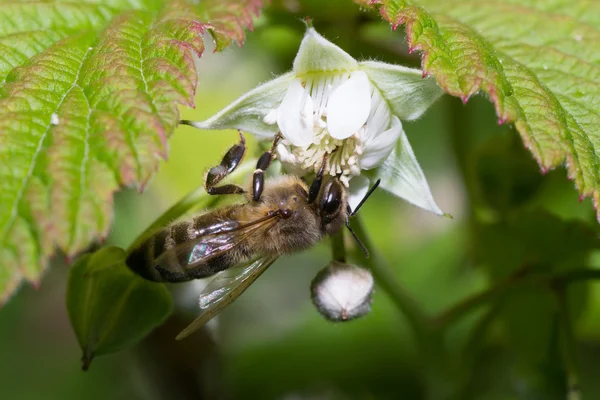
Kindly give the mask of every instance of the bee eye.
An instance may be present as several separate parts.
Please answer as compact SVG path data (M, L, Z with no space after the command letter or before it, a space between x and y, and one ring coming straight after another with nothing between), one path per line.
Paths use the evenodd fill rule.
M324 215L332 217L336 215L339 211L342 203L342 190L339 183L333 180L325 189L323 197L322 197L320 206L321 210Z

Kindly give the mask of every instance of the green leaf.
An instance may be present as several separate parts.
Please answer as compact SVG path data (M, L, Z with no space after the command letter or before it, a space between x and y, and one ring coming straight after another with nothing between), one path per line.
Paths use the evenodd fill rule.
M179 122L178 105L192 106L197 79L194 55L201 55L204 45L201 34L207 30L214 36L219 50L233 41L242 42L245 28L250 27L252 15L258 12L261 2L257 0L234 1L206 0L197 5L180 0L53 1L1 0L0 9L0 305L12 294L23 278L36 284L56 246L71 257L97 237L106 235L112 217L112 193L122 185L144 185L156 169L161 157L166 157L166 142Z
M172 311L173 303L169 292L163 284L147 281L132 272L125 264L125 251L116 247L105 247L92 255L88 254L79 259L70 270L67 291L67 307L71 323L83 352L83 368L87 369L92 360L96 356L116 352L139 341L155 327L162 323Z
M513 122L520 133L528 149L533 153L544 171L566 163L569 175L583 196L593 196L595 202L600 201L600 86L600 8L594 0L476 0L458 1L436 0L381 0L376 2L357 0L366 7L377 5L383 18L395 28L401 24L405 25L409 49L423 52L422 67L425 72L435 76L438 82L449 94L461 97L464 101L481 90L485 91L494 104L500 123Z

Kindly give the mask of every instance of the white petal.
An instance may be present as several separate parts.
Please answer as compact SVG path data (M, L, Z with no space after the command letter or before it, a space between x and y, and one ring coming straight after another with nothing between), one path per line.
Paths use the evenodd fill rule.
M361 70L365 71L373 83L380 91L382 95L390 105L393 113L403 120L414 120L423 114L427 108L443 94L443 90L439 87L433 77L423 78L420 70L379 62L367 61L359 63Z
M370 113L371 103L371 87L367 75L361 71L357 71L352 73L350 78L337 87L330 96L327 106L327 123L329 132L332 137L339 139L344 139L354 134L365 124Z
M355 70L358 68L358 63L347 53L337 46L325 39L312 28L309 28L306 33L303 39L293 64L293 71L299 75L310 73L326 71Z
M393 151L380 167L374 170L373 177L381 179L381 187L395 195L417 206L441 216L445 215L434 200L429 187L422 170L416 159L412 149L403 131Z
M217 114L204 121L189 121L185 123L200 129L230 129L228 128L241 129L252 134L263 137L271 137L275 135L279 129L276 125L270 125L264 122L264 118L272 110L278 108L285 95L290 83L294 78L293 73L287 73L252 90L239 98Z
M313 127L313 102L308 92L302 85L299 79L295 79L289 86L288 90L278 110L277 117L277 122L280 130L283 136L296 146L305 146L312 143L314 138Z
M263 119L263 123L264 122L269 125L272 125L276 123L277 121L277 109L271 109Z
M361 169L371 169L380 165L391 153L394 149L397 140L403 132L400 120L395 116L393 116L391 127L387 130L373 137L373 139L364 143L364 148L359 163Z
M372 89L371 102L371 111L366 124L366 133L360 138L364 143L369 142L385 131L390 127L391 116L391 112L388 105L384 100L380 92L377 88L373 87Z
M358 205L367 193L370 186L370 181L367 177L363 175L359 175L352 178L349 183L349 188L348 203L350 206L351 210L355 210Z

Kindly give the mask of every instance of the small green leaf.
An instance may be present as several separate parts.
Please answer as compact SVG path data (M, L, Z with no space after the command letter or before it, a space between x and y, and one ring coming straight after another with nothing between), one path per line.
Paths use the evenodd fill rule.
M173 303L169 292L163 284L147 281L132 272L125 264L125 253L122 249L113 246L104 248L93 254L85 255L76 262L70 270L67 291L67 307L71 323L83 352L83 367L85 371L95 356L116 352L136 343L167 318L172 311Z
M178 105L193 106L193 97L197 82L194 55L201 55L204 49L203 32L210 31L221 49L232 41L243 42L244 29L251 26L251 17L259 12L260 0L209 0L198 2L179 0L112 0L105 2L86 0L75 2L52 0L39 1L4 0L0 5L0 305L12 294L22 279L38 283L49 257L57 247L72 257L95 239L107 235L112 215L112 193L122 185L144 185L157 168L161 157L166 157L166 143L179 121Z
M600 200L600 98L600 8L595 0L545 0L533 1L511 0L473 0L459 1L437 0L355 0L366 7L378 7L383 18L395 28L403 23L410 49L423 52L422 67L425 72L434 76L445 91L466 101L481 90L485 91L495 106L499 123L512 122L520 133L527 148L533 153L543 170L565 164L571 177L583 196L592 196L597 205Z

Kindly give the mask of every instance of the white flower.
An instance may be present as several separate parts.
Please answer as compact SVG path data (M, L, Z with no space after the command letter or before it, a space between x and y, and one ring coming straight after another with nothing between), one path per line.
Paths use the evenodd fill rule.
M294 170L311 171L319 167L325 155L328 155L327 173L331 175L339 175L342 182L348 186L351 177L360 175L361 171L379 166L391 153L397 140L403 131L400 120L392 114L378 90L371 84L366 73L359 70L349 73L345 72L312 76L305 79L297 78L292 81L280 106L268 113L264 120L267 124L276 122L286 141L278 146L278 153L281 160Z
M249 92L208 120L199 122L182 121L201 129L237 128L267 139L280 131L284 139L277 147L278 157L289 172L301 175L318 170L325 155L328 155L327 173L340 179L350 190L349 203L353 209L362 198L373 180L381 178L381 187L411 203L440 215L444 214L432 198L428 184L403 131L401 120L415 120L443 93L433 79L423 79L421 71L373 61L358 62L341 49L318 34L313 28L308 28L293 65L293 71L264 84Z
M374 284L374 280L370 271L361 267L334 261L318 273L311 285L311 295L313 303L319 312L327 319L333 321L347 321L364 316L370 311Z

